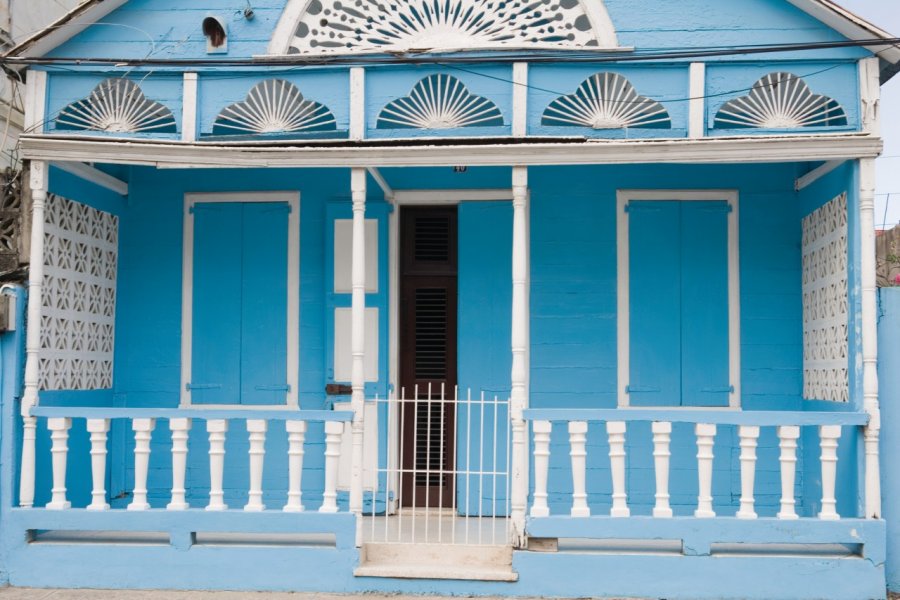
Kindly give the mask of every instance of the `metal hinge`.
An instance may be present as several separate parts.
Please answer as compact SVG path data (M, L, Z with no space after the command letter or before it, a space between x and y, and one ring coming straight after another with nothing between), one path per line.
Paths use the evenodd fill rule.
M219 384L197 384L187 383L185 387L187 391L200 390L204 390L221 389L223 385Z

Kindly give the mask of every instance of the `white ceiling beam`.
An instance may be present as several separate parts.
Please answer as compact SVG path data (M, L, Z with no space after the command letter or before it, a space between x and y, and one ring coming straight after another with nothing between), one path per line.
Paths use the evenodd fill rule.
M846 162L845 160L833 160L828 161L797 179L795 182L795 187L796 191L800 191L811 185L826 175L838 168Z
M367 170L372 177L383 192L385 197L389 202L393 203L395 195L394 191L378 168L370 167Z
M52 166L71 174L81 179L114 192L122 196L127 196L129 188L128 183L91 166L82 162L54 161Z

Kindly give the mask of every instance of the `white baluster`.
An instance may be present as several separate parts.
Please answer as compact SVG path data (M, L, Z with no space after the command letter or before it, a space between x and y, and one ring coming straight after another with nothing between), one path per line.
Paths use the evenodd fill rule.
M777 430L779 439L780 455L781 485L782 490L781 507L777 515L778 519L798 519L795 509L795 479L797 458L796 453L801 430L799 426L780 426Z
M288 500L284 512L300 512L304 510L301 499L301 486L304 451L304 442L307 425L305 421L286 421L286 427L289 445L288 453L289 459L289 473Z
M760 430L759 426L739 426L738 431L741 451L740 455L741 473L741 492L740 507L736 516L743 519L755 519L757 515L754 508L755 501L754 490L756 463L756 451Z
M341 440L345 424L342 422L330 421L325 423L326 444L325 455L325 485L322 505L318 511L325 513L334 513L338 511L336 500L337 475L339 466Z
M92 501L86 510L97 511L109 510L110 506L106 501L105 481L106 477L107 440L110 424L109 419L87 419L87 430L90 434L91 451L90 449L92 476Z
M698 497L698 507L695 511L695 517L702 518L708 518L715 517L712 501L712 476L714 455L713 450L716 431L716 424L696 424L695 429L698 451L697 455L699 488Z
M653 517L668 518L673 517L673 512L670 506L669 483L670 447L672 427L671 422L653 422L652 427L654 449L653 453L656 483L655 505L653 511Z
M548 421L536 421L532 424L534 435L534 475L535 479L533 503L530 512L531 517L545 517L550 515L547 501L548 495L547 491L552 423Z
M167 506L167 510L185 510L189 507L186 501L185 476L188 448L189 432L192 426L192 420L185 418L174 418L169 420L172 442L172 480L171 501Z
M249 446L250 480L249 484L248 501L244 508L245 511L259 512L265 510L265 506L262 501L262 482L264 466L265 442L268 422L264 420L247 420L247 426Z
M35 417L23 417L21 468L19 500L19 505L24 508L32 508L34 499L34 483L36 434L37 420Z
M612 500L611 517L627 517L631 514L627 504L626 479L626 466L625 461L626 455L625 444L626 422L607 422L606 426L609 442L609 453L611 466L612 484Z
M67 501L66 478L67 456L68 449L67 443L71 422L70 418L49 418L48 427L51 433L52 474L53 480L51 501L47 504L46 509L58 510L67 509L72 505Z
M155 427L155 419L137 418L132 420L132 427L135 434L135 461L134 480L133 501L127 506L128 510L135 511L145 510L150 508L147 498L147 484L150 450L150 445L152 432Z
M207 511L219 511L226 510L227 506L224 502L223 477L226 434L228 430L228 420L209 420L206 424L209 441L210 485L210 494L209 503L206 508Z
M586 434L588 430L588 422L573 421L568 423L568 428L570 440L570 451L573 485L573 494L571 512L571 517L585 517L590 516L590 510L587 503L586 484Z
M825 520L836 520L840 518L836 510L836 503L835 494L838 441L841 435L841 425L829 425L819 427L821 451L822 491L821 509L818 518Z

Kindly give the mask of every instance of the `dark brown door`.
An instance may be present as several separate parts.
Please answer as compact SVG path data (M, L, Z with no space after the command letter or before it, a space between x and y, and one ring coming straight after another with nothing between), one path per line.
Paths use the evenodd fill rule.
M455 207L405 207L400 212L400 383L405 400L401 413L402 507L452 508L454 500L455 418L454 401L457 382L457 211Z

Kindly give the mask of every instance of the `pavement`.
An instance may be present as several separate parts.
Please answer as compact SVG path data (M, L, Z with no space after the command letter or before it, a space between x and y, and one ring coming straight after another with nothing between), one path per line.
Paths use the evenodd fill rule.
M113 590L70 589L43 589L6 587L0 589L0 600L358 600L401 600L405 598L412 600L447 600L447 597L429 596L407 596L371 594L357 595L348 595L312 593L262 592L205 592L171 591ZM501 599L480 597L478 600L499 600ZM453 599L459 600L460 596Z

